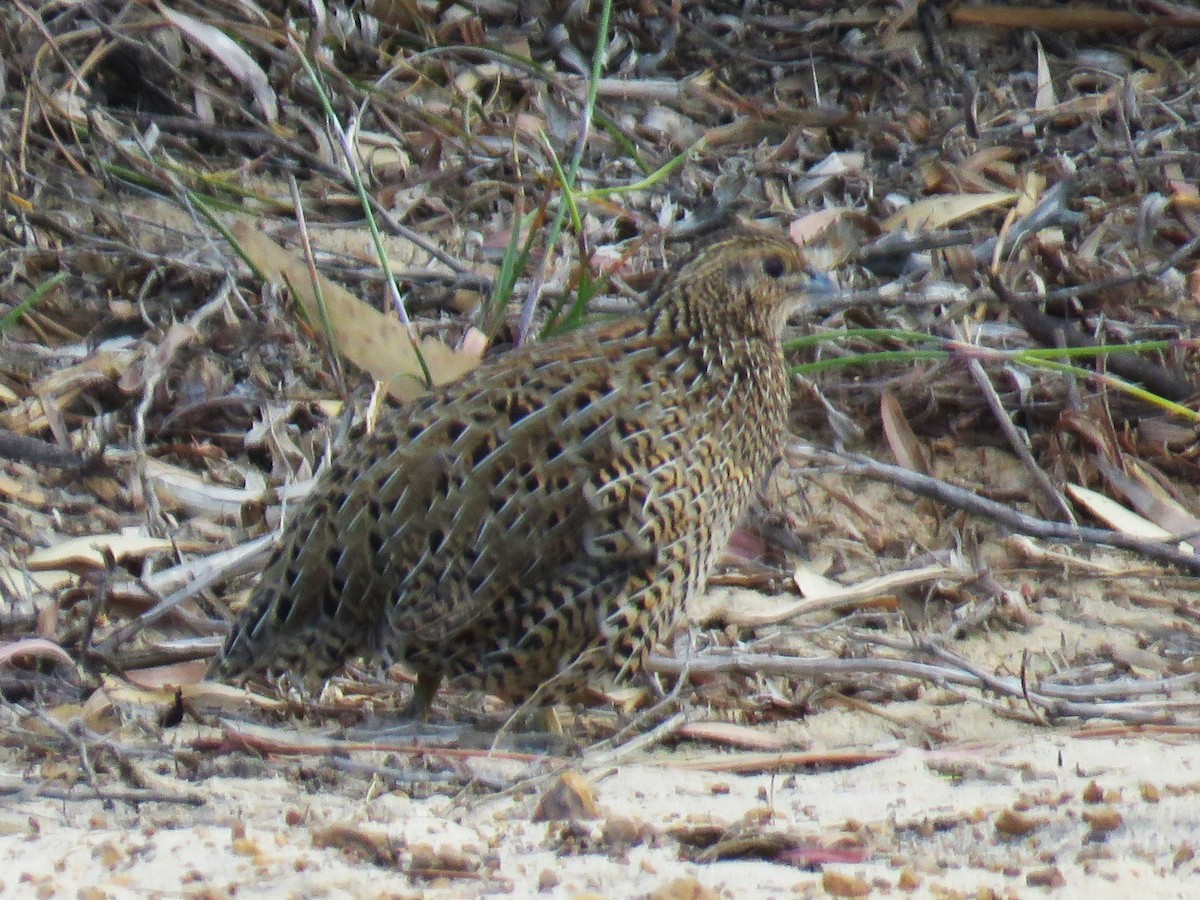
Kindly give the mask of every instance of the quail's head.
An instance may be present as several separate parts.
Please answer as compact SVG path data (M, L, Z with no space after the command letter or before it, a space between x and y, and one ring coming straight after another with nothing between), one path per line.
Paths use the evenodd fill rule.
M810 265L796 244L774 232L744 231L701 249L694 260L680 269L662 293L664 305L679 304L683 327L728 331L734 336L756 337L777 342L788 317L804 309L813 298L827 295L834 289L830 279Z

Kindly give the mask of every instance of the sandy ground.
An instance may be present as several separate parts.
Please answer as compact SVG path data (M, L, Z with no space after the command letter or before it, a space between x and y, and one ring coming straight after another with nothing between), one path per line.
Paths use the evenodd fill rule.
M295 753L231 750L221 718L268 722L273 738L309 740L335 720L249 710L239 689L201 687L200 697L222 702L197 721L160 727L171 694L111 683L77 713L100 736L79 740L104 790L138 787L187 802L91 800L79 776L82 755L0 746L0 784L12 785L0 816L0 895L19 897L466 897L492 895L564 897L762 897L806 895L1016 896L1183 897L1194 893L1200 841L1200 742L1185 721L1195 702L1190 687L1177 696L1182 725L1150 727L1071 719L1041 725L1021 703L970 690L858 677L827 682L755 678L708 683L709 701L744 702L761 717L777 696L787 713L728 728L771 741L772 753L737 747L727 732L703 739L671 737L607 763L591 750L570 757L596 794L593 815L542 823L533 814L562 760L351 749ZM997 607L981 627L968 628L946 646L984 672L1011 675L1027 667L1031 681L1103 663L1109 681L1171 674L1171 647L1187 648L1188 623L1175 613L1190 595L1191 582L1110 551L1079 554L1076 563L1033 566L979 522L972 523L1001 592L1023 599L1014 610ZM870 540L869 527L829 498L852 494L863 511L920 544L946 543L946 517L886 487L818 476L783 502L826 536L803 566L821 568L825 554ZM759 638L797 656L890 655L855 641L864 619L829 613ZM969 607L906 597L904 618L887 615L878 622L892 639L939 634ZM796 599L718 587L689 611L697 622L711 618L713 604L745 610ZM71 801L31 796L38 787L71 785ZM697 704L690 721L731 718ZM837 761L837 753L875 755L873 762ZM1173 700L1156 693L1146 705L1166 711ZM332 697L355 711L354 688ZM995 458L988 467L1001 481L1010 471ZM839 577L849 582L854 556L846 556Z
M1183 897L1193 891L1200 865L1194 857L1200 826L1200 746L1185 737L1082 738L1023 728L1008 741L933 751L896 747L892 758L850 769L733 775L686 768L684 754L671 753L589 772L601 817L568 822L532 822L538 789L518 795L413 797L364 781L332 782L312 774L319 762L280 759L254 778L212 777L203 781L203 806L10 800L0 816L3 896L78 897L204 896L237 897L548 896L757 897L906 892L913 896L1030 895L1053 889L1094 897ZM679 836L701 841L712 825L729 836L757 836L759 852L774 858L700 861ZM514 776L523 765L479 758L470 764L481 776ZM805 864L822 861L819 873Z

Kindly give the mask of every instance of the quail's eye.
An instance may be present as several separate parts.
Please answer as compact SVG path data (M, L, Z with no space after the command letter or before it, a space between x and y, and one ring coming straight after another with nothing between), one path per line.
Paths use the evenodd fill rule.
M762 264L763 273L769 278L776 279L784 275L786 267L784 260L779 256L773 255L763 257Z

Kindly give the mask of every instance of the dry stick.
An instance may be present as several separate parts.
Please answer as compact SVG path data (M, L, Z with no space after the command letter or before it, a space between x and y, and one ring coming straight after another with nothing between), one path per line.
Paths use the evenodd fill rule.
M1200 707L1200 700L1172 701L1087 702L1049 696L1033 690L1019 678L994 676L932 642L920 643L918 648L945 661L945 666L891 658L804 658L775 654L743 653L712 653L687 661L656 655L650 657L648 668L653 671L679 675L686 667L693 673L737 673L751 675L775 675L805 679L884 674L907 677L942 685L955 685L989 690L1000 696L1026 702L1053 717L1109 718L1130 722L1161 722L1169 718L1171 706L1195 710Z
M0 796L20 795L20 799L27 800L35 797L63 801L117 801L135 804L155 802L162 803L176 803L197 806L203 806L208 800L200 794L181 793L177 794L148 789L105 787L89 785L87 790L67 788L43 782L35 784L0 784Z
M89 660L93 638L99 617L106 607L111 596L114 577L117 566L117 562L111 548L105 547L101 551L105 566L88 610L83 632L79 642L78 659L86 666Z
M1163 261L1144 270L1097 280L1077 285L1049 290L1032 298L1018 296L1018 299L1033 299L1039 302L1049 300L1072 299L1097 293L1113 288L1141 282L1149 283L1186 260L1200 249L1200 237L1193 237Z
M168 373L168 368L174 356L197 338L205 321L225 308L231 295L236 291L236 285L232 277L227 275L215 296L188 317L184 324L190 329L190 336L181 340L173 340L170 330L158 344L144 355L144 379L141 386L141 397L135 409L134 418L133 445L136 474L144 498L147 526L152 534L169 533L168 519L163 511L156 491L147 473L146 464L148 454L146 418L152 408L159 384ZM170 356L164 355L164 350L170 350Z
M0 429L0 458L70 470L82 470L103 464L99 454L87 456L74 450L64 448L31 436L18 434L7 429Z
M650 760L651 764L683 771L705 771L711 773L746 774L757 774L774 772L787 773L802 769L815 769L819 767L852 768L891 759L899 753L897 749L876 751L768 751L731 753L721 752L699 757L677 758L667 757L657 760Z
M1012 293L995 274L989 274L989 283L996 295L1009 307L1024 329L1034 338L1049 347L1057 346L1059 334L1067 347L1094 348L1110 346L1096 342L1070 321L1051 316L1038 310L1033 303ZM1123 378L1140 383L1158 395L1177 402L1183 402L1197 393L1196 386L1160 365L1131 353L1109 353L1105 363L1110 370Z
M973 358L968 361L968 368L977 385L983 393L986 401L1009 444L1041 495L1070 523L1077 524L1068 504L1033 457L1024 436L1011 420L980 360Z
M854 253L851 261L872 270L884 266L905 262L912 254L928 250L948 248L973 243L973 234L970 230L962 229L941 234L927 233L912 235L905 232L890 232Z
M388 765L361 762L342 756L330 755L321 759L320 764L338 771L356 774L365 774L377 777L385 778L394 784L417 785L437 784L467 787L477 780L478 775L447 771L433 772L425 768L401 769Z
M780 675L808 679L833 676L872 675L893 675L937 683L950 683L971 687L980 687L980 679L969 673L931 664L891 658L806 658L776 654L754 653L735 653L711 651L696 657L682 660L657 654L650 655L647 666L650 671L672 675L712 673L738 673L752 675Z
M352 739L259 725L248 722L222 718L220 722L224 735L224 742L220 746L230 745L273 755L304 755L308 756L358 752L381 752L421 756L435 755L457 760L482 759L497 759L514 762L538 764L559 761L554 757L533 753L482 748L453 746L413 739L407 741L384 739Z
M582 763L583 771L594 771L600 768L616 765L638 752L646 751L678 731L687 722L688 714L685 710L673 714L649 730L638 735L623 743L618 743L619 735L589 747ZM620 734L627 732L630 728L625 728Z
M1140 681L1132 679L1122 679L1101 683L1085 685L1073 684L1062 684L1043 678L1039 683L1039 691L1048 696L1067 699L1080 698L1125 697L1135 695L1159 692L1169 694L1185 689L1195 688L1200 681L1200 673L1191 673L1183 675L1166 677L1153 681Z
M337 345L333 335L313 247L298 183L293 173L288 173L288 185L293 204L303 256L307 267L313 295L320 314L320 324L324 332L325 341L324 345L334 381L340 394L344 398L349 396L341 359L342 348ZM313 323L314 329L318 323Z
M1053 522L1024 514L998 502L980 496L966 489L897 466L879 462L864 455L824 451L797 441L786 448L785 455L803 460L805 469L814 462L851 474L893 484L948 506L990 519L1019 533L1039 538L1089 546L1105 545L1138 553L1156 561L1176 566L1193 574L1200 574L1200 555L1185 552L1165 543L1140 538L1112 530ZM792 464L799 470L801 463L796 461Z
M1152 701L1081 702L1058 697L1052 697L1031 688L1023 672L1020 678L997 676L987 672L964 658L952 653L933 640L923 640L918 644L921 650L978 678L982 686L999 695L1022 699L1033 708L1048 713L1053 717L1074 716L1085 718L1104 717L1133 722L1144 721L1162 722L1170 716L1169 707L1174 706L1190 709L1200 708L1200 698L1173 703L1167 700Z
M112 634L96 647L97 652L110 657L119 646L141 630L155 623L181 604L191 599L212 585L254 567L266 559L274 540L274 534L267 534L241 545L236 554L232 555L224 568L200 573L195 579L163 599L137 618Z

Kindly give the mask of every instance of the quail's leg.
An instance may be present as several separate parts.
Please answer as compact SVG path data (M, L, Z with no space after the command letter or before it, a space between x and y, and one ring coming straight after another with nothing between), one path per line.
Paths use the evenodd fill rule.
M417 722L427 721L433 700L441 683L442 675L424 671L418 673L413 695L409 703L400 713L401 718Z

